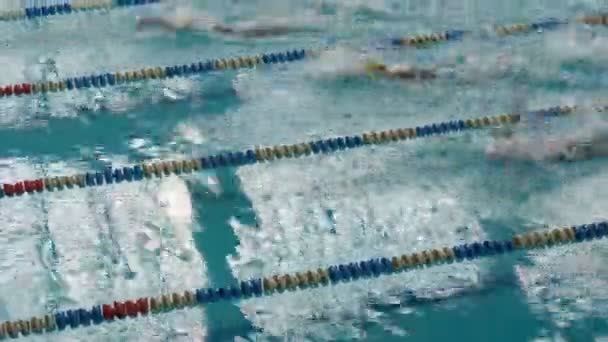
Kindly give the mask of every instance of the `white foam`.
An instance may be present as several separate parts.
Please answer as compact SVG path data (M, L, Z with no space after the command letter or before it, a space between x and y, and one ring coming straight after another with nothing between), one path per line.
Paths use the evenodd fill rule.
M51 274L47 273L41 259L45 259L44 246L44 240L40 231L44 229L44 215L40 201L33 197L26 197L15 199L2 199L0 219L2 228L0 232L0 241L3 247L0 252L1 260L0 266L2 270L0 280L6 295L2 297L2 307L8 312L8 318L4 313L2 319L8 319L28 317L33 314L38 314L43 311L51 285ZM0 171L2 179L13 179L19 177L30 177L36 174L36 171L26 165L23 160L12 160L2 159L0 163Z
M525 292L533 310L543 315L548 314L558 327L567 327L580 318L604 314L607 307L604 299L608 297L608 282L602 275L608 271L603 260L607 250L604 240L597 240L592 242L588 242L536 251L529 254L534 264L530 266L518 265L517 271L522 281L522 287ZM520 214L525 217L529 217L540 226L560 227L595 222L606 219L605 212L606 199L602 189L607 185L605 172L578 179L570 179L549 193L534 194L522 208L530 208Z
M196 89L195 81L191 79L181 78L176 79L168 79L163 81L164 88L163 93L164 99L171 101L175 101L182 100L190 96Z
M193 226L193 220L192 205L190 195L185 183L177 177L169 177L162 182L158 191L157 198L160 207L164 209L171 225L180 250L178 254L185 258L190 258L195 253L195 249L193 243L191 227Z
M318 0L316 5L319 9L324 6L328 6L335 9L338 16L349 17L355 14L360 13L376 18L389 19L395 16L395 6L399 4L399 2L395 2L384 0Z
M179 136L183 138L187 142L194 144L199 145L203 144L206 140L204 133L197 127L189 122L184 123L177 124L176 130Z
M174 176L160 180L73 190L3 199L2 214L5 244L8 248L3 249L6 270L0 280L8 293L13 292L19 296L5 297L3 305L10 314L10 319L21 319L45 313L45 306L55 302L63 309L110 302L115 299L122 300L196 288L206 284L206 270L199 253L192 253L189 259L180 258L176 252L188 245L193 223L188 214L191 210L190 195L184 183ZM63 340L77 340L86 335L88 341L105 341L109 332L117 338L135 339L171 336L181 331L179 339L201 340L205 334L204 316L200 310L194 309L170 314L75 330L68 329L60 334ZM8 160L9 168L0 168L2 178L8 181L22 177L33 178L43 175L72 174L78 171L63 164L52 163L40 171L20 160ZM156 197L165 198L166 208L159 206ZM50 241L44 238L44 227L48 227ZM51 240L55 244L56 254L49 249Z
M310 62L305 64L304 71L317 78L334 77L337 75L360 75L364 73L364 64L359 53L343 47L339 47L322 53L319 59Z
M484 235L476 221L458 204L457 193L449 191L430 191L420 184L406 180L413 176L408 169L388 167L404 156L399 150L389 148L383 152L353 151L340 157L310 158L290 162L241 168L238 173L242 179L244 190L252 201L260 223L260 230L240 224L232 224L240 240L236 255L230 261L235 276L241 279L250 277L298 271L374 257L398 255L432 247L453 245L461 240L483 239ZM478 266L473 264L460 264L432 268L374 280L366 280L336 287L292 293L248 301L241 304L242 311L268 335L283 336L287 333L320 338L337 338L339 334L354 336L361 333L354 322L343 317L353 317L356 321L375 320L385 324L382 314L367 306L368 301L390 302L404 290L410 289L415 292L426 288L459 286L465 288L478 283ZM329 210L333 211L335 234L318 219ZM353 168L361 159L366 159L366 163ZM457 229L464 225L468 226L468 230Z
M556 61L573 61L585 59L591 61L600 65L606 62L607 58L608 46L606 43L607 37L598 36L593 37L591 33L572 28L567 30L562 30L554 32L547 32L544 44L545 55Z

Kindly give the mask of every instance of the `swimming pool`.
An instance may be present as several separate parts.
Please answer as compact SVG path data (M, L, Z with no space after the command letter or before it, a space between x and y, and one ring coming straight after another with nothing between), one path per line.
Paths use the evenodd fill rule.
M483 152L493 130L457 128L446 134L387 144L372 144L326 153L202 171L114 184L1 198L2 289L0 319L14 321L79 308L194 289L230 285L236 281L307 270L481 240L505 240L518 233L602 221L604 160L565 164L488 161ZM2 22L1 84L34 83L155 66L182 65L201 60L320 48L344 41L392 62L432 63L452 54L485 55L506 51L525 58L525 84L518 75L480 83L445 81L407 84L380 80L340 80L324 77L341 58L303 58L295 61L169 78L125 82L112 86L0 97L1 183L14 184L25 179L43 179L165 160L180 160L276 145L284 145L445 122L531 109L601 103L605 81L601 48L590 45L591 30L579 27L572 48L562 48L573 35L569 28L497 39L454 41L424 49L388 49L390 37L455 29L476 29L484 23L528 22L549 17L568 18L602 9L599 2L529 1L501 8L495 3L465 2L447 4L409 1L398 6L369 2L387 14L361 9L352 22L338 21L330 33L304 34L254 41L228 40L196 34L134 33L134 16L163 11L162 3L33 19ZM605 241L588 242L419 269L328 286L227 302L223 301L158 314L19 338L26 340L169 340L173 341L284 340L496 340L595 340L605 335L603 257ZM241 4L208 1L195 4L216 14L237 18L272 11L298 13L310 4L266 1ZM584 114L544 119L540 127L518 128L537 135L582 123ZM606 35L605 28L594 27L591 31L600 38ZM556 73L556 63L570 65Z

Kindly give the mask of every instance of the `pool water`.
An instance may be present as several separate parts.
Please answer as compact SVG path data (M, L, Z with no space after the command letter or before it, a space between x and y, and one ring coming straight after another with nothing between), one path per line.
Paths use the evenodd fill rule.
M344 49L313 60L197 76L35 96L0 98L0 181L4 183L123 166L146 160L187 158L262 145L286 144L314 139L567 104L586 104L604 99L606 28L569 27L554 31L500 39L469 39L420 50L384 48L388 37L458 28L475 29L493 23L527 22L546 17L569 18L606 9L602 1L367 1L367 8L357 1L333 1L322 6L328 21L326 31L250 41L194 33L135 32L135 16L165 13L168 3L45 18L38 21L1 22L0 84L19 83L259 53L346 44L388 62L428 65L462 55L480 59L477 66L491 69L498 53L519 57L519 71L494 79L485 79L473 61L465 76L479 71L479 77L412 83L330 77L330 72L352 57ZM229 283L235 279L246 279L484 239L508 239L512 234L549 226L566 226L605 219L605 159L565 164L493 161L483 154L493 132L481 131L365 148L344 152L108 186L1 199L0 211L0 320L15 320L71 308ZM351 341L600 341L608 338L604 240L516 255L441 266L334 286L208 306L21 339L36 341ZM310 10L315 1L210 1L182 2L235 22L260 16L296 16ZM582 116L539 123L520 129L534 136L585 126Z

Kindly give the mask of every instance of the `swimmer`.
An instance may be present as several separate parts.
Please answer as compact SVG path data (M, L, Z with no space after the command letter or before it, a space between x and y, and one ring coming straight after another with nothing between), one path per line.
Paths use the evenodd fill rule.
M318 60L308 71L313 74L319 74L324 77L351 77L368 76L374 79L379 78L409 81L430 80L446 80L455 79L461 82L477 83L486 79L493 80L518 75L523 63L521 57L502 54L481 57L471 56L457 56L436 64L416 66L399 63L390 65L373 58L361 58L361 52L344 46L321 52Z
M606 14L601 14L597 15L588 15L577 19L577 20L586 24L595 26L596 25L604 25L604 26L608 25L608 15Z
M402 64L389 65L371 60L368 60L363 67L364 72L373 78L380 77L390 79L413 80L424 80L437 78L436 67L426 68L415 68L408 65Z
M362 59L356 52L349 49L340 48L322 52L318 61L315 62L309 66L308 72L313 75L323 78L327 77L331 78L352 77L363 77L367 76L373 79L382 78L387 79L408 80L412 81L419 80L435 79L437 75L435 67L423 68L418 68L410 66L406 64L397 64L389 65L373 59Z
M324 23L321 17L315 17L308 21L297 18L268 18L264 20L264 23L260 23L261 19L259 21L239 22L232 25L222 23L216 19L208 15L201 13L195 14L179 7L174 14L164 16L138 17L136 27L137 31L141 31L146 28L160 28L170 32L185 31L204 31L245 38L255 38L286 35L284 34L303 32L316 32L321 31Z
M411 79L426 80L454 80L462 83L475 84L490 80L491 81L512 77L516 77L520 75L525 75L525 68L524 59L518 56L502 53L498 54L489 54L485 56L466 55L459 55L436 64L423 67L415 67L404 65L395 65L387 68L388 75L383 75L391 78L395 78L407 80ZM383 68L382 64L376 66L372 63L367 65L367 69Z
M331 13L343 17L348 18L356 16L362 16L374 20L399 20L404 19L399 15L399 11L402 5L399 1L391 1L390 3L385 0L316 0L314 7L317 13Z
M512 133L507 136L497 138L493 144L489 145L486 151L486 155L492 159L510 159L536 161L580 161L604 157L608 157L608 127L594 127L589 136L551 137L544 138L539 141L523 137L515 137Z

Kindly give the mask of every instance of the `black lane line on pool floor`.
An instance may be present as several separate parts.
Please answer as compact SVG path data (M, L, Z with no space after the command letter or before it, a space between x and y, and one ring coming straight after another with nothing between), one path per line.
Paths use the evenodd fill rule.
M235 170L226 168L217 171L217 178L222 188L222 194L216 195L205 193L209 190L189 182L188 186L192 194L194 214L197 221L203 228L203 232L193 232L196 248L202 255L207 267L207 272L210 286L236 282L227 262L227 257L236 253L236 247L239 241L228 221L233 217L238 217L241 223L254 227L256 221L250 199L241 191L240 182L235 174ZM208 341L219 341L232 340L235 335L244 337L256 330L244 316L238 306L232 303L209 303L205 308L207 314L208 330Z

